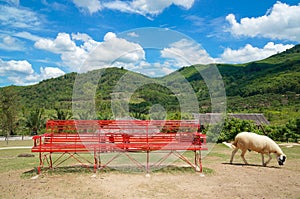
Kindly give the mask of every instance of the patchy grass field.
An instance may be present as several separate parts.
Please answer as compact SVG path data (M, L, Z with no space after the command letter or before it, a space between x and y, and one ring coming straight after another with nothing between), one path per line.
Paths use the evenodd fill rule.
M300 145L286 145L281 147L287 156L287 161L285 166L279 167L274 157L268 167L261 167L261 155L254 152L248 152L245 157L251 165L245 166L238 153L236 156L232 165L228 164L232 150L221 144L215 145L212 151L203 159L203 163L205 176L201 176L189 168L181 166L177 167L171 166L151 173L150 177L146 177L144 172L123 172L111 169L101 170L95 176L91 171L81 168L62 167L53 171L44 171L38 178L31 179L36 176L35 168L38 164L38 154L34 154L36 157L18 157L18 155L26 153L31 154L30 149L3 149L4 147L23 146L31 146L33 141L10 141L8 146L5 142L0 142L0 198L273 198L300 198ZM177 161L176 164L180 165L183 162ZM186 155L192 157L192 153Z

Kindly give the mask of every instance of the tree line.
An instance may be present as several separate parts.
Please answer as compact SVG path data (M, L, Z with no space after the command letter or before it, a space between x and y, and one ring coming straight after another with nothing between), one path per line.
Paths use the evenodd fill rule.
M243 120L235 118L227 118L223 124L214 124L204 129L204 133L207 134L208 141L213 142L221 143L225 141L228 142L233 141L236 135L241 132L253 132L258 134L265 135L276 141L285 142L298 142L300 139L300 117L296 118L288 120L287 124L281 125L256 125L253 121L247 120Z

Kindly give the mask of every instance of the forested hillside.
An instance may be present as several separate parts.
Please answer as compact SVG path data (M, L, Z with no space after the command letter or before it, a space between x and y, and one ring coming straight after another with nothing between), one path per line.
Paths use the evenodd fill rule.
M199 103L199 112L210 112L210 99L208 89L199 72L203 66L199 65L192 66L184 67L173 73L161 78L150 78L140 74L128 71L122 68L109 68L92 71L82 74L72 73L56 78L45 80L35 85L27 86L12 86L0 88L2 100L5 103L5 96L9 93L14 98L19 118L25 119L31 112L39 109L43 109L44 119L50 118L59 111L65 112L71 112L72 108L73 85L76 79L81 79L80 84L87 87L90 86L85 81L89 82L91 77L99 79L95 96L97 119L108 119L112 117L111 104L112 93L116 91L116 86L124 74L130 74L130 81L118 89L127 89L134 86L134 82L144 81L148 83L135 90L129 101L129 110L131 115L137 118L143 119L147 118L151 107L156 104L161 105L168 113L168 118L174 118L180 111L178 97L181 91L188 89L176 74L180 73L193 89ZM227 112L257 112L264 113L266 117L270 120L272 124L283 124L287 122L292 118L300 117L299 109L300 105L299 95L300 93L300 45L297 46L282 53L274 55L264 60L242 64L216 64L222 76L225 85L227 100ZM3 103L0 110L2 115L5 111L5 107ZM164 85L173 84L173 90ZM97 77L100 73L101 78Z
M216 64L222 76L225 86L227 98L227 112L261 112L265 114L271 122L278 123L284 123L290 118L296 117L300 115L299 111L300 77L300 44L282 53L274 55L264 60L243 64L231 65L233 64ZM192 66L188 67L184 67L179 70L194 88L198 95L199 101L203 106L202 112L209 112L209 109L205 109L210 103L208 95L208 91L198 71L203 66ZM164 78L172 79L172 73Z

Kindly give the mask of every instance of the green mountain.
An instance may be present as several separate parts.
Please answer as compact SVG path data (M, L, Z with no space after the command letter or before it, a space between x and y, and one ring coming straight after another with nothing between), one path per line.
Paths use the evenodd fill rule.
M299 109L300 77L300 45L298 45L293 48L281 53L272 56L264 60L241 64L217 64L217 67L222 76L225 86L227 98L227 112L263 112L271 122L280 123L286 122L288 119L300 116ZM190 83L197 93L199 102L203 107L202 111L206 112L210 110L204 108L209 106L210 101L208 97L209 94L201 76L199 75L199 71L203 70L203 66L199 65L181 68L179 71ZM174 79L173 74L163 77L169 80Z
M175 72L161 78L152 78L120 68L109 68L92 71L82 74L72 73L56 78L45 80L35 85L27 86L10 86L18 94L21 107L26 110L30 110L37 107L44 107L50 114L56 108L67 110L72 110L72 100L83 106L86 104L84 98L91 96L95 99L95 111L97 114L97 118L104 119L112 116L111 103L113 101L122 107L122 103L128 103L129 111L134 117L145 118L150 111L154 112L153 107L174 114L181 111L180 106L185 95L193 94L199 102L199 112L211 112L211 106L210 94L201 71L206 70L210 66L197 65L182 68ZM292 118L300 116L299 108L300 80L300 44L291 49L275 55L263 60L242 64L218 64L216 65L222 77L226 91L227 101L227 112L261 112L265 114L272 123L277 124L283 123ZM183 102L188 105L194 103L191 101ZM216 75L211 78L221 78ZM0 91L5 88L0 88Z

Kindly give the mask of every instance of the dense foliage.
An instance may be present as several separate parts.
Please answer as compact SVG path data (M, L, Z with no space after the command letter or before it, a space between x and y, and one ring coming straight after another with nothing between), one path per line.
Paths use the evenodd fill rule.
M241 132L254 132L259 134L266 135L273 139L273 140L285 142L297 142L300 138L300 117L298 118L289 120L287 124L278 126L271 125L267 126L257 126L253 121L236 119L237 118L226 119L223 125L219 124L215 124L205 128L203 131L207 136L209 142L222 142L227 141L225 142L233 141L236 135Z
M17 133L17 128L19 124L18 121L19 98L17 94L13 88L11 87L6 87L1 90L0 101L0 129L2 130L2 134L6 136Z

